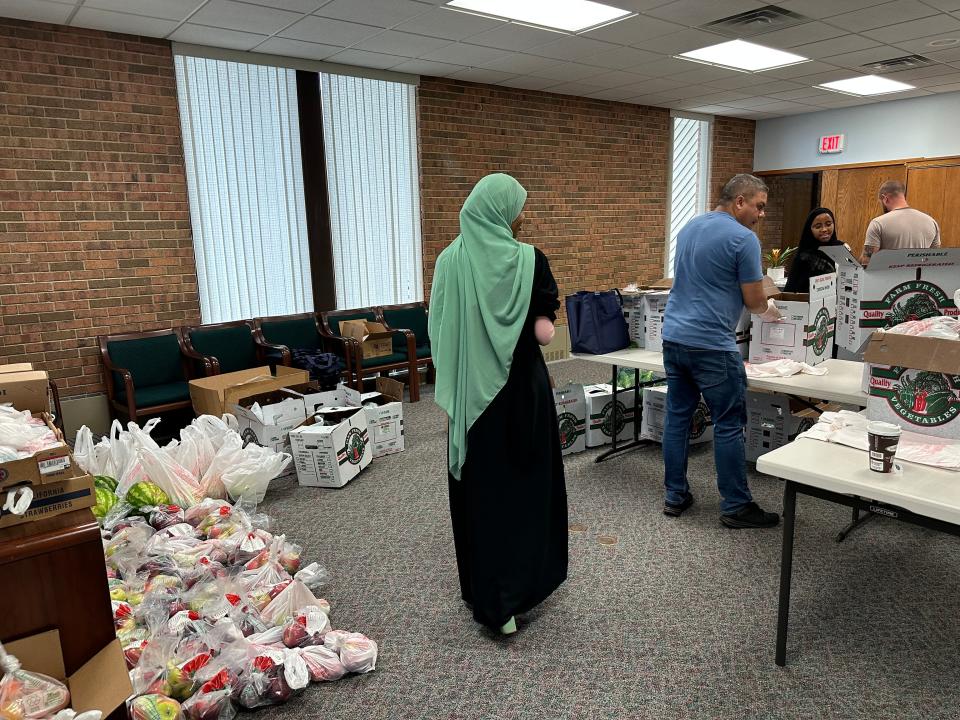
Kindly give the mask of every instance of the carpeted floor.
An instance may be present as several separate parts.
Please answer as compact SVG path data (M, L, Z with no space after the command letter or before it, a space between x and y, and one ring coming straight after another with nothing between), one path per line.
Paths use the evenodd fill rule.
M362 631L379 642L381 654L376 672L310 688L293 702L262 714L282 718L490 718L784 718L960 718L960 672L957 668L960 545L954 538L878 518L838 545L832 538L848 519L848 509L809 498L799 498L788 667L778 669L773 661L780 558L781 530L730 531L719 524L711 444L692 449L689 478L698 504L679 520L662 516L662 462L658 445L597 465L594 450L565 458L570 521L587 527L569 535L570 577L544 605L521 619L519 634L503 639L476 625L460 599L448 515L445 464L445 421L428 388L422 402L405 405L406 452L376 461L346 487L335 491L301 488L292 480L276 482L263 508L277 517L283 530L334 576L327 592L334 626ZM579 360L551 365L556 381L604 381L605 368ZM751 471L751 487L762 508L781 509L780 481ZM617 544L601 545L598 536L613 536Z

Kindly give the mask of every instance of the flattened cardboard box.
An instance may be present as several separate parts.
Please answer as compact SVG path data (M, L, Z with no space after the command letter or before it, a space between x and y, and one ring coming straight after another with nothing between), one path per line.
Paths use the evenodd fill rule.
M22 515L7 513L0 515L0 529L48 518L95 505L95 491L92 476L84 475L80 477L58 482L32 486L33 499L27 511Z
M44 414L43 419L47 426L62 444L38 452L27 458L0 463L0 489L16 485L26 484L37 485L60 482L75 478L83 477L85 474L73 457L68 446L62 442L62 434L52 423L49 415Z
M837 344L853 353L860 352L874 330L888 328L906 321L941 315L957 317L960 312L952 300L953 293L960 287L960 248L882 250L875 253L865 269L842 245L821 249L837 263L838 281Z
M122 705L133 691L119 640L113 640L68 677L65 672L59 630L53 629L5 644L6 651L19 660L23 669L47 675L66 683L70 694L70 707L78 713L99 709L105 718Z
M0 372L0 403L11 403L15 409L38 414L50 411L49 392L49 378L47 372L41 371L28 370L16 372Z
M867 409L867 418L896 424L912 432L952 439L960 439L960 340L911 336L877 331L872 336L864 354L865 373L869 373L869 395Z
M341 488L369 465L372 459L372 449L369 437L366 415L362 408L351 407L347 408L324 408L309 418L300 426L291 431L289 435L299 484L305 486L331 488ZM318 418L323 418L324 425L317 424Z
M558 420L558 426L561 449L563 455L585 451L586 445L586 404L583 384L570 384L561 388L554 388L553 392Z
M611 384L595 384L584 386L587 419L586 438L586 448L597 447L611 443L615 430L618 443L633 439L635 417L634 392L632 388L618 391L615 405Z
M309 372L300 369L276 365L276 375L272 375L269 366L255 368L190 380L189 391L194 410L198 415L207 414L219 417L242 398L251 395L280 389L289 385L305 383L309 380Z
M809 293L779 293L772 296L776 306L783 316L782 321L772 322L764 321L759 315L753 316L749 357L750 363L763 363L783 359L789 359L813 365L817 365L832 356L836 322L836 272L810 278Z

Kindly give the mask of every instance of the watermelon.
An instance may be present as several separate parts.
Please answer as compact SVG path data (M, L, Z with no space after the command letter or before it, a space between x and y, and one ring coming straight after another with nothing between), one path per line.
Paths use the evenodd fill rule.
M92 509L94 516L101 520L119 500L113 491L95 484L95 504Z
M96 487L101 487L115 493L118 485L117 480L108 476L98 475L94 477L94 483Z
M125 498L126 502L138 510L146 507L164 505L169 504L169 499L166 493L158 486L148 481L142 481L132 486L127 492Z

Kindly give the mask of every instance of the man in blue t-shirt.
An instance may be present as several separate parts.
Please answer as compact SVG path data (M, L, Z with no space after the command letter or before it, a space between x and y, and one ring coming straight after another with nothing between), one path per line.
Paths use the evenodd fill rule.
M779 312L763 291L760 243L752 229L764 214L768 187L753 175L740 174L727 181L715 210L690 220L678 234L674 277L663 324L663 358L668 377L667 410L663 439L666 496L663 512L669 516L679 516L694 503L686 477L691 422L701 394L710 410L714 427L714 447L718 489L722 497L720 520L726 526L736 528L761 528L777 526L779 515L764 511L753 501L746 479L744 443L746 374L735 340L735 329L744 307L770 321L780 319Z

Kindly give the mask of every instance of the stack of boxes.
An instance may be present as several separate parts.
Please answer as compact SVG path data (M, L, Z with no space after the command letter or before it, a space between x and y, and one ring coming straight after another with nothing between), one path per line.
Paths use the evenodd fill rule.
M633 389L619 391L614 403L612 386L608 384L595 384L584 387L586 406L586 447L591 448L611 444L614 433L618 443L632 440L634 433L635 411L635 397Z
M645 439L651 440L662 444L667 410L667 387L663 385L644 388L641 428L640 436ZM702 397L692 419L689 438L690 445L710 442L713 438L713 426L709 410Z

